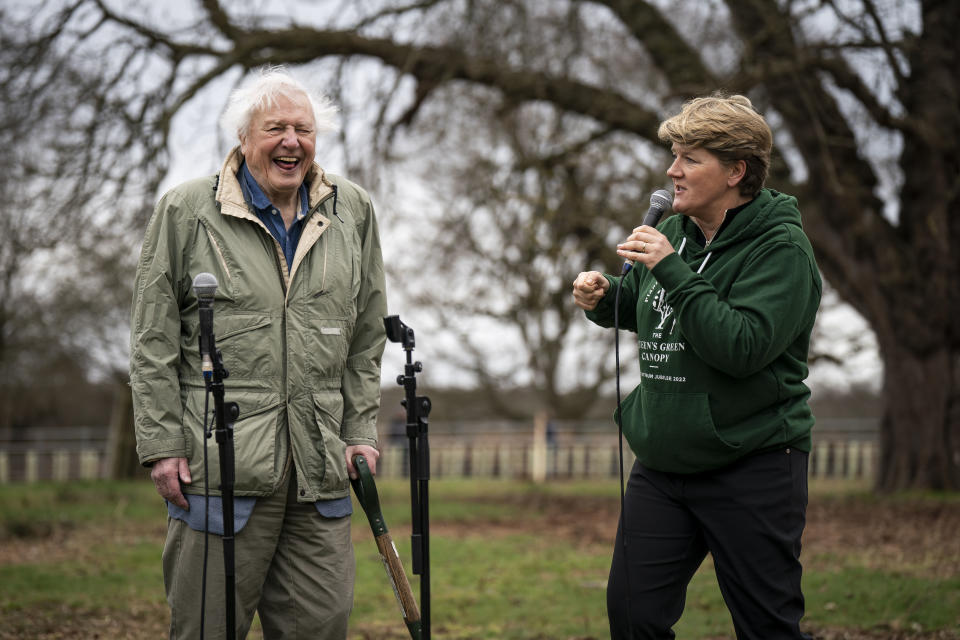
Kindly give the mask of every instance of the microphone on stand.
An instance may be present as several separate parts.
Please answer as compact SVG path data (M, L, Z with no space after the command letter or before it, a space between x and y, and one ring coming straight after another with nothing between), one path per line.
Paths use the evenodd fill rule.
M192 286L198 299L198 306L200 325L199 347L202 363L202 370L204 378L209 380L213 373L212 346L214 338L213 331L213 303L218 284L217 279L212 274L204 272L199 274L194 278Z
M222 381L228 375L216 346L213 328L213 303L218 284L217 279L212 274L204 272L197 275L192 284L198 303L200 325L199 346L207 394L213 396L213 412L215 428L211 431L207 430L205 416L204 425L206 438L215 435L219 451L223 532L221 540L224 562L224 615L227 640L233 640L236 636L235 621L236 568L234 510L235 456L233 433L233 425L239 414L239 408L236 402L224 402L224 386ZM207 476L207 450L205 437L203 448L205 502L209 502L209 480ZM207 565L204 561L202 579L205 590ZM201 637L204 621L204 609L201 605Z
M672 206L673 196L670 192L664 189L661 189L654 192L650 198L650 206L642 221L641 226L646 226L655 227L666 210ZM625 260L622 270L622 275L626 275L634 265L633 260Z

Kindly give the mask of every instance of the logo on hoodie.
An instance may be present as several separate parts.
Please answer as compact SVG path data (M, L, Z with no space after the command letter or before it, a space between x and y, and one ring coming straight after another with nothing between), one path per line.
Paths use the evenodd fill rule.
M674 308L665 301L665 290L654 282L648 290L644 298L644 303L649 304L653 311L659 314L660 319L653 329L651 337L656 338L662 338L665 330L667 335L671 335L676 323L676 319L672 319ZM665 328L669 326L669 330Z
M664 289L654 281L643 297L643 301L652 311L651 315L652 325L648 338L641 337L638 341L642 377L674 382L685 382L687 378L683 376L667 375L671 356L686 349L686 343L682 340L670 340L676 326L673 307L666 302Z

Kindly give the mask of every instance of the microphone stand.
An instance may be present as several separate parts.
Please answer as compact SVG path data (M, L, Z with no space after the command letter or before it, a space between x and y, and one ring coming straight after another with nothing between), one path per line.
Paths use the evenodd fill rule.
M220 487L223 515L223 529L222 544L224 560L224 585L226 636L227 640L234 640L236 634L235 623L235 549L234 500L235 468L233 434L234 423L239 415L239 408L236 402L224 402L225 391L223 381L229 374L223 365L222 352L217 348L213 326L213 306L215 293L218 285L216 278L210 273L201 273L194 278L193 287L197 296L200 325L199 346L203 376L207 393L214 396L214 430L219 452L221 483ZM204 481L209 493L209 480L205 476ZM205 585L206 566L204 562L203 572ZM206 432L204 437L209 438L210 433ZM203 624L201 619L201 636Z
M223 531L222 541L225 583L224 587L226 636L227 640L235 640L235 554L234 499L235 471L233 434L234 423L239 415L238 403L232 402L224 402L224 389L223 380L229 375L223 364L221 351L216 348L214 337L211 333L210 340L212 364L212 374L207 381L207 388L214 396L214 432L219 454L221 483L220 487L223 511Z
M428 485L430 470L429 448L427 434L428 416L432 405L428 396L416 396L416 373L422 371L422 362L411 360L415 342L414 331L395 315L383 318L387 337L391 342L401 342L406 354L404 374L397 376L397 384L404 387L405 396L401 403L405 407L407 416L406 431L409 442L409 452L412 522L411 526L412 572L420 576L421 631L423 640L430 640L430 573L429 550L429 512Z

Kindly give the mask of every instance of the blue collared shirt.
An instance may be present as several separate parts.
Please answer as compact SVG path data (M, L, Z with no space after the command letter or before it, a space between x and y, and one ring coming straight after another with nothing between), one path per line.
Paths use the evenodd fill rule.
M202 495L184 494L190 508L188 512L170 502L166 502L169 517L183 521L191 528L197 531L203 531L207 522L206 498ZM328 518L339 518L353 514L350 496L339 499L320 501L314 503L321 516ZM256 497L234 496L234 530L236 534L243 529L252 513L256 501ZM209 496L209 532L218 535L224 535L223 514L223 504L221 496Z
M299 210L296 218L288 229L285 224L278 208L273 204L252 175L244 161L237 175L245 200L251 205L258 217L264 224L283 249L286 260L288 271L291 268L303 227L303 222L309 210L309 204L308 191L306 183L301 184L298 191L299 199Z

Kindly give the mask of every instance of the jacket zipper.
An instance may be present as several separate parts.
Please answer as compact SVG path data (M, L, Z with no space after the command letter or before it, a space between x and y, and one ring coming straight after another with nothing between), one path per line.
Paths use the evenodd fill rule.
M280 261L280 256L278 252L277 257L278 269L281 277L281 281L284 285L284 298L282 322L282 327L284 338L284 347L282 356L283 366L284 396L285 410L288 414L287 436L288 440L288 455L293 467L292 471L295 475L298 467L289 433L289 414L290 408L287 346L290 342L287 335L288 323L287 312L289 303L288 294L289 288L283 276L283 267ZM329 198L336 196L336 186L332 192L320 200L308 213L308 217L313 215ZM318 295L325 293L323 288L326 272L326 244L324 244L324 259L321 278L321 290ZM300 486L300 496L304 495L308 487ZM268 232L276 247L280 247L279 242ZM292 280L292 273L287 276ZM308 482L304 476L303 483Z
M334 215L336 215L336 199L337 191L335 185L332 192L323 197L313 208L309 210L305 220L314 214L330 197L334 198ZM324 257L323 269L321 277L321 289L323 289L323 283L325 282L326 262L326 251ZM285 281L284 294L285 299L284 306L285 310L288 303L287 297L288 285ZM282 267L279 263L279 253L278 255L278 265L281 275L281 279L283 279ZM287 277L292 280L292 272L288 271ZM279 247L279 243L274 239L275 246ZM292 269L293 265L288 265L288 269Z

